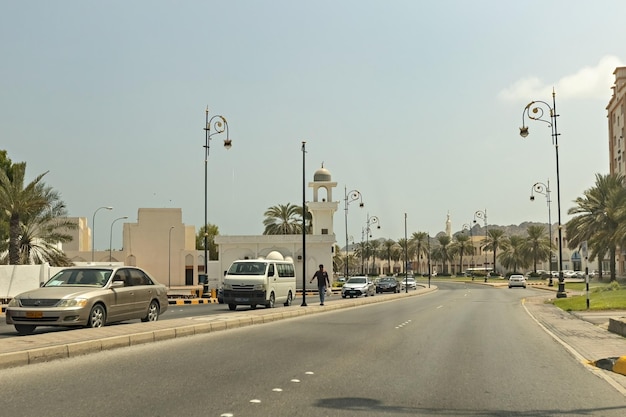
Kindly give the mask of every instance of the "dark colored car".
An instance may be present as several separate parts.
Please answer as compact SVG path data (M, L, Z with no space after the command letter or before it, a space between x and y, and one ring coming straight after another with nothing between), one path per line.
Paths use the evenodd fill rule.
M382 278L376 282L376 293L383 293L387 292L400 293L400 286L398 282L395 278L391 277L385 277L387 278Z

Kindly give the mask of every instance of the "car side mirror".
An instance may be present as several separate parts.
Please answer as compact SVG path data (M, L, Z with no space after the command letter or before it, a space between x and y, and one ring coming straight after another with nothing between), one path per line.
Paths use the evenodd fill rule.
M115 288L120 287L124 287L125 285L125 284L124 280L113 280L111 287Z

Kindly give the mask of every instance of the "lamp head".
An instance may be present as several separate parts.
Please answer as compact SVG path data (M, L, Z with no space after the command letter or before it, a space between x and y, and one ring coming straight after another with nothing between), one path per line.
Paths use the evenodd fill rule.
M524 126L519 128L520 130L520 136L524 138L528 137L529 131L528 127Z
M232 140L228 138L224 140L224 148L228 150L229 149L232 147Z

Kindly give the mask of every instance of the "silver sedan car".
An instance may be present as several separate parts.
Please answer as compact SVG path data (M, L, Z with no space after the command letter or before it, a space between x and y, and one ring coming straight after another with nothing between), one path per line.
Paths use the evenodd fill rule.
M349 278L347 282L343 285L342 290L342 297L345 298L348 296L353 297L358 297L362 295L367 296L374 296L376 292L376 287L374 283L368 277L362 276L356 276Z
M108 323L137 319L144 321L156 321L161 313L168 308L167 287L157 282L140 268L127 266L91 266L87 267L70 267L61 270L39 288L19 294L10 301L6 310L6 324L13 324L19 334L31 334L37 326L56 326L71 327L76 326L101 327Z

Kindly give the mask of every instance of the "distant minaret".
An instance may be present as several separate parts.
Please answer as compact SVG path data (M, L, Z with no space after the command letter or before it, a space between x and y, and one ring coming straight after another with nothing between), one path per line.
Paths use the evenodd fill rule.
M447 217L445 229L446 231L446 235L451 238L452 238L451 225L450 215L448 211Z

